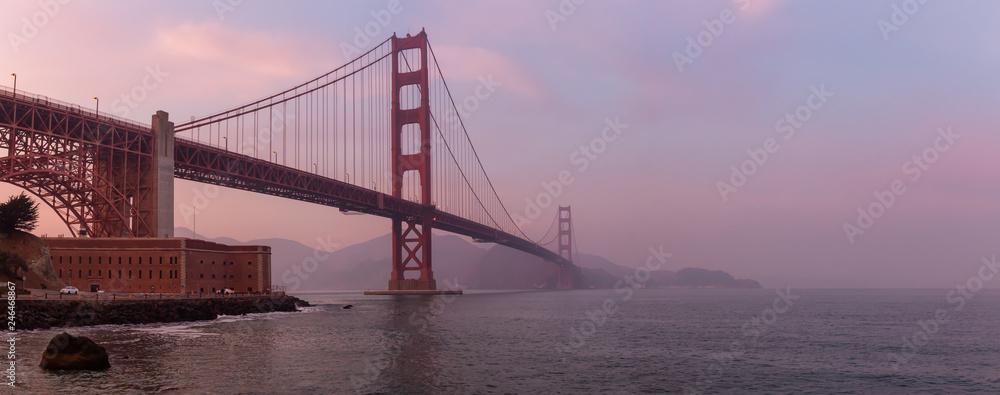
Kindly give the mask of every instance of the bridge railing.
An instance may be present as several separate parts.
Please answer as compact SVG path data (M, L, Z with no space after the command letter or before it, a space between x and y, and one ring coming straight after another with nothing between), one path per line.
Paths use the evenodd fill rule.
M44 96L26 92L22 90L18 90L15 95L13 88L0 85L0 96L9 97L24 102L31 103L62 111L96 119L103 123L116 125L147 132L151 131L151 126L149 125L102 112L100 113L92 110L86 109L79 105L65 102L57 100Z

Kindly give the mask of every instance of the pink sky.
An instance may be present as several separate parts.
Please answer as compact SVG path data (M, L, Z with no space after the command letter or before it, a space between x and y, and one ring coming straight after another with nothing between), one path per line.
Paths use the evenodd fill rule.
M426 28L456 98L472 94L479 77L490 76L504 84L464 122L507 208L519 214L561 170L572 171L574 178L555 203L572 205L580 252L599 254L625 266L636 266L657 245L674 253L669 270L690 266L719 269L775 287L951 287L977 273L980 257L1000 253L1000 156L998 67L1000 63L1000 5L927 2L888 32L894 2L735 1L587 2L571 9L559 2L403 2L370 43ZM221 14L205 1L74 2L46 11L35 1L0 5L0 29L8 40L0 48L0 73L18 73L18 89L90 107L94 96L102 97L102 110L142 81L149 66L166 72L163 83L125 115L145 123L156 110L168 111L175 122L226 109L289 87L340 66L346 59L340 47L386 11L390 2L245 2ZM196 217L199 234L243 239L284 237L317 247L317 237L351 245L389 232L388 219L342 215L335 209L225 189ZM895 179L905 182L906 191L852 244L843 227L857 222L857 208L877 202L873 192L887 190ZM584 170L572 158L575 151L599 137L607 119L617 117L629 127ZM722 199L718 185L772 137L778 146L737 191ZM950 128L960 136L914 181L904 169L911 158L934 146L938 128ZM786 140L775 123L807 104L815 86L834 93ZM190 204L205 186L177 181L176 204ZM712 41L679 72L677 60L699 36ZM39 232L54 235L68 232L52 211L46 210ZM535 238L545 232L556 204L524 230ZM45 21L35 34L26 34L24 23L33 19ZM728 9L735 20L729 24L713 22ZM0 196L19 193L17 188L0 183ZM175 225L191 228L194 224L178 212ZM708 29L723 26L717 37Z

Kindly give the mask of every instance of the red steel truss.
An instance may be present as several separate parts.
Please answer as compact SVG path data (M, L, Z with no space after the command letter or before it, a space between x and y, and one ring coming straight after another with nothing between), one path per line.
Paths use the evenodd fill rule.
M45 98L18 93L16 99L11 91L0 91L0 148L7 151L0 160L0 181L8 182L28 190L54 209L75 236L78 232L101 237L116 237L125 236L142 237L152 235L149 224L150 174L152 135L148 129L127 121L104 116Z
M404 222L423 221L431 209L431 228L438 229L464 235L483 241L496 243L535 255L556 263L569 262L552 251L530 241L456 215L436 210L425 205L344 182L243 155L233 153L219 148L179 139L175 140L175 177L189 180L340 208L345 210L391 218L400 218Z

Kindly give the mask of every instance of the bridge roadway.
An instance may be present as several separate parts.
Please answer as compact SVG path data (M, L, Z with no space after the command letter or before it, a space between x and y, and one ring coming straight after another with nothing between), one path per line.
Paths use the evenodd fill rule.
M178 138L175 142L175 178L216 185L313 203L389 218L399 214L405 217L419 217L425 212L434 208L348 183L218 148ZM532 242L491 227L443 211L434 211L433 228L455 233L513 248L559 264L568 263L565 259L554 252Z
M334 207L346 210L389 218L396 216L419 218L429 210L434 214L432 227L438 229L513 248L561 265L569 262L557 253L530 241L483 224L427 206L348 183L211 146L175 137L174 177ZM43 167L53 158L74 156L82 157L96 146L119 149L130 154L148 158L152 155L153 133L150 126L92 111L45 97L18 91L16 98L9 89L0 88L0 125L26 131L18 136L19 150L29 146L32 151L47 152L43 156L33 155L3 158L5 163L17 163L44 160ZM7 147L6 140L11 137L8 129L0 127L0 146Z

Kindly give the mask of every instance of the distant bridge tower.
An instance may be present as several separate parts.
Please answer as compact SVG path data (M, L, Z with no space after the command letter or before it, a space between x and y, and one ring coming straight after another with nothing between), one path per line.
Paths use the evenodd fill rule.
M422 31L414 37L398 38L394 35L391 39L392 49L392 107L391 112L392 140L391 144L393 196L402 199L404 174L411 171L417 172L420 186L420 202L425 208L420 216L393 216L392 221L392 269L388 286L388 290L436 290L431 263L431 235L435 207L431 204L430 109L427 35ZM420 141L418 153L403 153L404 128L408 125L415 125L419 131ZM405 87L414 87L419 90L420 104L408 103L405 110L401 103L401 96ZM419 69L412 71L400 71L400 61L415 62ZM419 52L419 59L404 58L400 55L407 50ZM419 279L406 279L403 274L407 271L419 271ZM411 70L416 66L410 65Z
M563 289L570 289L574 288L575 267L572 263L573 258L572 249L572 219L570 206L560 206L557 216L558 222L558 254L570 262L559 265L559 279L558 288Z

